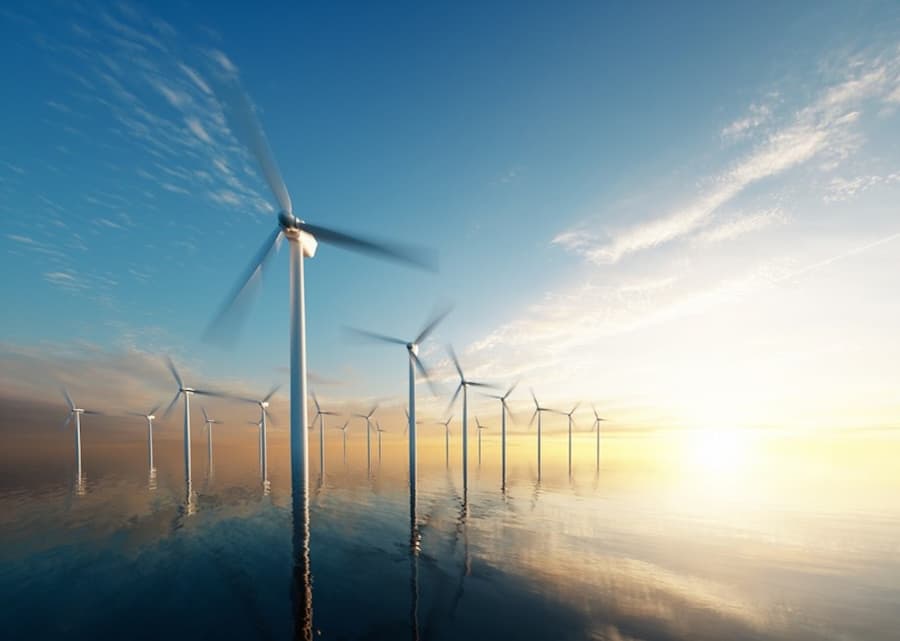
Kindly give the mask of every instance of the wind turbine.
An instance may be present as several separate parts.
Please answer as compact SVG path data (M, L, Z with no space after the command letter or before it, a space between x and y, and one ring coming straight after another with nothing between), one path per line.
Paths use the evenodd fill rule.
M360 418L366 421L366 441L367 463L367 470L370 466L371 456L371 419L378 407L377 403L367 414L353 414L352 417Z
M319 403L315 394L313 392L313 398L316 410L316 413L313 420L317 418L319 419L319 438L320 460L320 473L324 475L324 450L325 446L324 439L324 431L325 427L324 422L324 417L327 415L335 416L339 413L328 411L323 411Z
M100 415L100 412L78 408L65 387L63 387L62 391L67 403L69 410L68 414L63 424L63 430L67 427L74 417L75 423L75 443L76 465L76 481L80 488L82 481L82 455L81 432L81 415Z
M378 242L346 234L323 226L306 223L294 214L291 199L261 126L247 97L239 88L235 86L235 98L231 111L236 120L233 128L259 163L262 172L279 206L277 225L264 242L226 300L220 312L212 322L210 329L220 326L240 299L247 300L246 296L260 281L260 277L284 237L288 240L290 249L290 424L292 493L298 496L308 490L308 430L306 338L304 258L313 258L319 241L382 258L433 269L434 262L430 255L420 249L395 243Z
M166 363L178 386L176 393L162 416L168 416L181 395L184 399L184 430L183 434L185 477L189 495L192 479L191 461L190 406L190 397L195 394L209 396L231 398L227 395L219 392L187 387L170 357L166 357Z
M129 415L143 418L147 421L148 464L151 477L153 476L155 472L153 450L153 422L156 418L155 414L161 406L158 404L145 413L133 412L128 412Z
M595 407L593 405L592 408L595 419L592 427L596 432L596 467L599 471L600 455L600 423L607 419L600 417Z
M510 419L514 417L508 405L507 401L509 397L518 385L518 381L511 385L504 395L486 395L492 398L499 400L501 404L501 476L502 486L505 490L506 484L507 450L506 440L507 434L507 429L506 425L507 413L509 413Z
M362 335L381 342L405 346L408 356L409 396L407 416L407 428L409 432L409 480L411 492L415 492L417 472L416 419L415 421L416 409L415 400L416 368L431 386L427 370L418 356L420 344L428 337L451 310L448 306L432 315L416 337L411 341L358 329L352 330Z
M208 451L209 473L212 474L213 458L212 442L213 432L212 425L217 424L223 424L223 421L212 419L208 414L205 408L201 407L208 439Z
M337 427L336 425L335 429L338 429L342 431L343 443L343 456L344 464L346 464L346 448L347 430L350 420L351 419L347 419L343 426ZM328 414L334 414L333 412Z
M449 425L453 418L452 414L446 421L442 422L438 422L435 424L444 426L445 430L445 464L449 467Z
M537 417L537 452L538 474L538 482L541 478L542 466L541 450L542 446L542 416L543 412L552 412L556 411L549 408L542 407L539 403L535 395L533 390L530 391L534 402L535 410L529 423L529 425L533 424L535 417Z
M580 402L575 404L571 411L567 413L563 412L559 412L568 418L568 468L569 476L572 477L572 437L574 422L574 414L580 405Z
M466 379L458 359L452 346L448 346L448 350L457 371L460 381L458 386L451 399L448 409L452 407L461 391L463 395L462 424L463 464L463 484L464 492L467 488L468 472L468 456L467 403L467 392L469 386L482 387L492 387L489 384Z
M382 458L382 434L386 431L380 426L380 422L376 420L376 424L375 428L377 436L377 443L379 463L380 465Z
M482 431L488 428L486 426L482 425L479 420L477 416L475 418L478 437L478 463L480 468L482 461Z
M267 419L274 424L275 420L268 410L270 400L280 388L280 384L275 384L262 399L232 397L232 398L257 405L260 410L260 418L258 423L259 429L259 448L261 475L264 491L268 491L267 466Z

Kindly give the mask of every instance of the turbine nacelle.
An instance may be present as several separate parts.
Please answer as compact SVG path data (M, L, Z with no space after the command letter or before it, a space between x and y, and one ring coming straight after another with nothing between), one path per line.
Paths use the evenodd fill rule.
M303 229L303 221L292 214L282 210L278 215L278 221L283 234L290 240L295 240L299 242L303 251L304 256L310 258L314 257L318 244L316 238L311 234Z
M152 421L156 419L156 416L152 414L147 416L146 417L148 421Z
M409 352L415 356L417 356L419 351L419 349L418 344L414 343L409 343L405 346Z

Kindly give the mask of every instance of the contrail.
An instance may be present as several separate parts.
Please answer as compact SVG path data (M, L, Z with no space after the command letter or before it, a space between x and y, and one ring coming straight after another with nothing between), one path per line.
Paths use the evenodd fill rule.
M839 254L806 266L788 274L772 280L772 282L777 283L817 270L844 259L857 255L874 248L892 241L900 237L900 232L896 232L887 236L860 246L853 248Z

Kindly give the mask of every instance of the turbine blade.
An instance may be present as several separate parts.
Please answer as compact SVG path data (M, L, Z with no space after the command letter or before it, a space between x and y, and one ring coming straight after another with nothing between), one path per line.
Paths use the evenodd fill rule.
M581 403L579 402L575 404L575 405L569 413L570 415L574 413L579 407Z
M446 411L445 412L450 410L453 406L461 391L463 386L462 381L458 386L449 403Z
M452 345L448 345L448 351L454 364L459 376L462 382L465 378L463 372L458 359L456 355L455 351Z
M417 246L359 237L321 226L303 222L298 224L300 229L313 235L317 240L350 250L371 255L378 258L407 264L432 272L437 271L437 262L433 251Z
M448 305L445 307L436 311L425 325L413 342L418 345L428 337L442 320L449 314L452 309L452 306Z
M314 405L316 409L316 414L317 416L322 413L321 412L320 403L318 402L317 395L313 391L312 396L314 401Z
M165 358L166 360L166 364L180 388L184 387L183 381L171 357L167 355Z
M373 340L395 344L406 345L408 342L402 339L361 329L350 327L345 327L345 330Z
M83 414L88 415L103 415L103 413L99 411L91 410L85 410L84 409Z
M264 179L268 184L276 200L284 212L292 213L292 204L289 194L254 107L247 95L236 81L229 89L225 102L229 125L240 142L251 152L258 162Z
M161 405L160 403L157 403L153 408L149 410L145 416L154 415L159 409Z
M425 380L434 396L438 396L438 391L430 377L427 369L417 355L410 352L410 355L413 360L415 366Z
M209 422L210 420L206 410L204 409L206 408L201 406L202 413L206 422Z
M223 303L218 313L207 327L204 336L206 340L218 338L232 343L239 330L248 308L252 294L260 283L262 275L275 251L282 232L280 227L271 232L254 256L248 267L240 277Z
M508 404L504 401L503 404L506 409L507 415L514 424L518 424L518 420L515 415L512 411Z
M519 383L519 380L518 380L514 382L503 396L503 400L504 400L510 396L517 387Z
M538 401L534 392L532 388L530 391L534 402L535 407L538 408L540 407Z
M282 386L279 384L275 384L270 390L267 395L263 398L263 402L268 402L280 388Z
M61 429L65 429L70 424L72 417L72 412L69 412L63 424L62 425Z
M482 387L493 388L496 387L492 384L482 382L470 381L466 381L467 385L474 387Z
M163 414L163 418L166 418L170 413L177 402L181 394L180 389L175 395L170 403L167 407Z
M65 398L70 410L76 409L76 406L67 389L65 386L61 386L61 390Z
M528 424L528 427L531 427L533 425L534 421L538 414L539 410L537 409L536 408Z
M268 421L274 426L278 426L278 421L276 421L273 415L266 409L263 410L266 416Z

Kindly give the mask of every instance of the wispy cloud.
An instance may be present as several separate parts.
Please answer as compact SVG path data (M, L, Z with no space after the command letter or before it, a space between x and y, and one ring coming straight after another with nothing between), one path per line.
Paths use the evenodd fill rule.
M747 137L750 132L764 123L770 118L772 111L768 105L764 104L752 104L749 108L747 115L732 122L721 131L721 137L727 141L733 141Z
M768 210L735 217L722 223L704 230L696 235L695 240L699 245L709 245L734 239L739 237L765 228L775 224L783 224L787 222L788 218L781 209L776 207Z
M861 134L856 127L865 101L883 96L891 86L888 79L896 75L900 59L858 65L852 76L821 91L818 99L795 114L789 123L771 133L750 152L707 181L708 185L688 204L660 217L602 236L586 223L560 233L551 242L579 254L598 265L614 263L629 255L663 245L690 235L707 225L719 209L750 186L764 179L777 176L817 158L822 160L821 169L831 170L859 146ZM745 131L751 126L749 122L736 128Z

